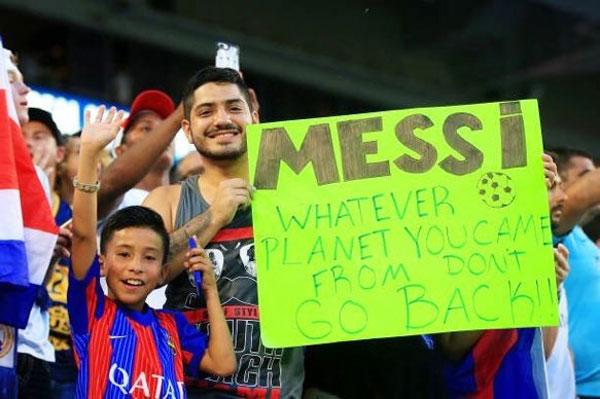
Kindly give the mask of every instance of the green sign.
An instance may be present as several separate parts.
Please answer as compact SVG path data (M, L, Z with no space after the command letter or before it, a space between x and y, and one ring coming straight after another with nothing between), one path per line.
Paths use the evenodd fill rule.
M558 323L557 302L549 212L541 155L543 151L537 103L534 99L525 101L414 109L261 124L248 127L248 147L251 181L257 189L252 204L261 328L264 344L269 347L285 347L332 342L464 330L553 325Z

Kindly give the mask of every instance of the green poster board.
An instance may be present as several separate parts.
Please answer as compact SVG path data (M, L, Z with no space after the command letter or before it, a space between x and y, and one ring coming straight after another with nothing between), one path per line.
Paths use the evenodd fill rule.
M270 123L247 127L250 180L257 189L252 204L261 330L264 344L269 347L285 347L332 342L464 330L556 325L558 318L549 211L541 155L543 151L537 100L415 109Z

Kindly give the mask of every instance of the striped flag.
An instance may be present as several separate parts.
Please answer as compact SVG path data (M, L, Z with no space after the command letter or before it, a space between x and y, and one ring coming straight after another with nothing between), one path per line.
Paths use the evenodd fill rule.
M49 204L38 178L25 143L21 134L8 77L7 69L15 67L7 57L0 37L0 208L0 356L0 366L11 367L12 365L7 358L11 352L8 345L15 345L9 338L17 336L12 328L25 328L30 312L46 273L57 237L58 229L53 220Z

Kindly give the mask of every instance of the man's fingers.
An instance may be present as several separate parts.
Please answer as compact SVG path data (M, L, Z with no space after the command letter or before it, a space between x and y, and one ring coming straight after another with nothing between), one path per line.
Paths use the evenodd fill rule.
M569 256L569 252L565 245L559 243L557 247L556 248L559 253L564 257L565 257L567 260Z

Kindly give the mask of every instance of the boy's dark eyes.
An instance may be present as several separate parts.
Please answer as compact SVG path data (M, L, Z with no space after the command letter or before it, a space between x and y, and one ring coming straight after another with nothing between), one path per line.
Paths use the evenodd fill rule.
M145 257L147 260L151 260L152 261L158 259L154 256L147 256Z
M127 252L117 252L117 256L124 257L126 257L130 254Z

